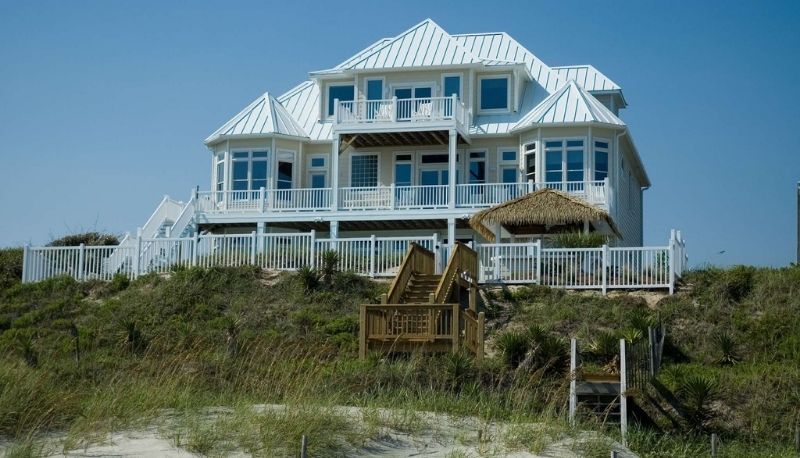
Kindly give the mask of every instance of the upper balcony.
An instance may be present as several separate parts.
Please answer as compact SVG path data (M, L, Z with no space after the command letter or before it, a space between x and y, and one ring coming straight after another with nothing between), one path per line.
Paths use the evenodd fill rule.
M334 106L333 127L335 132L342 134L367 133L416 132L457 130L462 137L467 138L471 121L471 112L456 96L450 97L438 97L399 99L395 97L391 99L346 101L335 100ZM439 142L448 140L446 136L444 138L438 137Z

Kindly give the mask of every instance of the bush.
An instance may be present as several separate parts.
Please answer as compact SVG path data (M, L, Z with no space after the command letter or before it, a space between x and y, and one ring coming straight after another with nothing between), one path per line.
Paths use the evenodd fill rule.
M23 262L23 248L5 248L0 250L0 290L4 289L21 282Z
M601 234L594 232L589 233L576 232L562 233L556 235L553 240L554 247L567 248L597 248L607 243L607 237Z
M85 233L81 233L63 236L48 243L47 246L55 247L78 246L81 244L96 246L109 246L118 245L119 243L118 236L96 232L87 232Z

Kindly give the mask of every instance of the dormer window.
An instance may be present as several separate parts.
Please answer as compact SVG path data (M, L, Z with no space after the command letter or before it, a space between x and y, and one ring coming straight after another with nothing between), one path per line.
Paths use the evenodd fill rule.
M353 101L355 95L354 84L330 84L328 87L328 116L333 116L334 112L334 102L337 98L340 102L345 101Z
M510 75L504 75L502 76L485 76L479 77L479 107L480 111L489 112L505 112L509 110L510 102Z

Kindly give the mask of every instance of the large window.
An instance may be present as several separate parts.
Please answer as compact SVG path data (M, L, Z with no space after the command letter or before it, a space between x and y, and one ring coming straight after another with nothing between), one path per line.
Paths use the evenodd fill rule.
M328 88L328 116L332 116L334 113L334 102L337 98L340 101L353 101L355 93L354 86L351 84L347 85L330 85Z
M486 182L486 152L483 151L479 152L469 152L469 160L468 183L471 184L482 184Z
M411 186L412 182L412 162L411 164L412 155L403 153L395 155L395 163L394 178L396 186Z
M351 156L351 174L350 185L353 187L376 187L378 183L378 158L377 154L360 154Z
M594 180L599 181L605 180L608 176L609 166L609 142L604 140L598 140L594 142Z
M215 157L215 162L216 178L215 183L216 187L216 191L223 191L224 189L225 176L224 172L225 152L221 153L217 153Z
M528 181L536 181L536 166L537 162L536 147L536 143L530 143L525 145L525 176Z
M268 157L268 151L262 150L257 150L253 151L236 151L232 153L232 190L237 191L257 191L267 187Z
M584 181L584 140L566 140L549 140L545 142L545 180L548 182L580 182Z
M461 75L446 75L443 79L443 96L448 97L455 95L461 100Z
M510 149L501 149L498 151L499 159L499 181L503 183L518 183L519 167L517 159L517 150L509 148Z
M479 104L480 110L487 111L506 111L509 107L509 84L510 78L507 76L502 76L498 77L480 77Z

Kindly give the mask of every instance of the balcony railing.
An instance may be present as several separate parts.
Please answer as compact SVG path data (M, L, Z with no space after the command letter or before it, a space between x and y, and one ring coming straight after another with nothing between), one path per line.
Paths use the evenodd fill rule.
M363 125L386 126L396 123L410 123L418 125L433 124L452 124L456 127L464 127L469 125L470 115L464 104L454 96L450 97L439 97L400 99L396 98L376 100L336 101L334 118L336 125Z
M210 191L198 193L197 208L200 213L215 214L310 212L404 210L445 209L449 207L449 185L415 186L399 186L392 185L372 187L346 187L338 189L338 206L333 208L333 188L261 190L255 191ZM483 208L502 203L542 188L556 189L581 198L592 204L608 205L606 181L585 181L587 182L513 183L477 183L456 185L455 208Z

